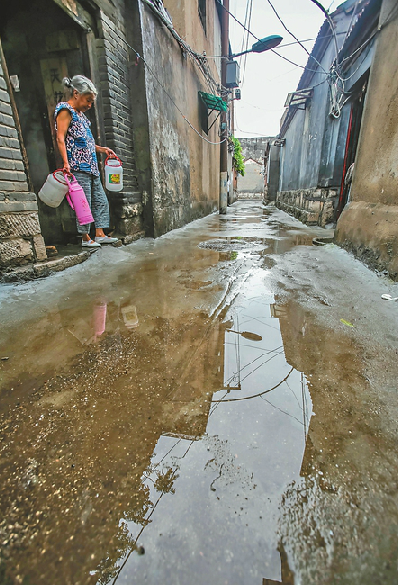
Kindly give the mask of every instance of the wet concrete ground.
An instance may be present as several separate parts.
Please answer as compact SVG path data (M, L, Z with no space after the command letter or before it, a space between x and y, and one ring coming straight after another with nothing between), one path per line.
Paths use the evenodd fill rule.
M397 455L398 303L380 300L386 291L397 297L397 285L372 272L336 246L312 247L312 237L329 235L322 229L308 228L279 211L252 201L235 203L226 216L213 215L156 240L143 240L124 248L101 249L85 263L41 281L0 287L0 364L1 386L0 429L0 584L106 584L229 585L394 584L398 582L398 540Z

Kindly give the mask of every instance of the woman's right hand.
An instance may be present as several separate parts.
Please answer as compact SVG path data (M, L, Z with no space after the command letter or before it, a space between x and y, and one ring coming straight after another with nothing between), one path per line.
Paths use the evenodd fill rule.
M68 175L69 177L72 174L70 168L69 162L65 162L63 166L63 173Z

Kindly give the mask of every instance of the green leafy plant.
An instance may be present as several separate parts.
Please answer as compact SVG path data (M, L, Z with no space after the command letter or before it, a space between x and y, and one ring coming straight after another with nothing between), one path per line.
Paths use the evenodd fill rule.
M244 177L245 171L244 161L242 153L242 148L239 140L232 135L231 140L234 146L233 155L233 167L236 171L238 175L239 174Z

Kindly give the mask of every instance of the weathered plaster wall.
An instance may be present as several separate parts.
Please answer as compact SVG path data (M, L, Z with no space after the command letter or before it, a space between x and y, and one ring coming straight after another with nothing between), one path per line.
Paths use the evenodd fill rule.
M0 46L0 273L13 266L35 261L40 261L46 259L46 252L44 242L41 235L38 217L37 203L35 194L29 191L21 153L20 146L11 104L9 91L5 80L4 63L1 58L1 43Z
M220 165L219 147L206 143L190 128L164 90L170 95L179 108L201 134L213 142L218 142L218 123L213 127L207 136L200 130L199 105L198 91L210 92L203 77L191 60L182 51L167 29L161 26L155 15L146 5L140 4L144 52L144 56L151 70L146 72L146 96L147 100L152 180L153 232L155 237L218 209ZM169 0L165 5L172 17L176 29L180 26L179 32L197 52L205 51L209 54L220 54L221 48L215 45L215 40L221 38L215 3L208 1L207 36L200 21L196 3ZM213 64L213 77L218 77L217 67Z
M369 82L368 92L364 108L363 121L358 147L351 193L351 202L344 210L337 224L336 240L340 245L352 250L362 259L380 269L386 269L394 279L398 279L398 90L398 63L395 49L398 45L398 17L397 16L380 32ZM395 0L384 0L379 22L382 24L395 5Z

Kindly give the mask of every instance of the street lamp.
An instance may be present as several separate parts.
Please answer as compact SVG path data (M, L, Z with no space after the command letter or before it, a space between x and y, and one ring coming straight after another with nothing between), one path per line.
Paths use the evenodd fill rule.
M235 58L248 53L252 52L261 53L274 48L280 44L283 39L280 35L272 35L259 40L253 44L251 49L233 55L230 57Z
M234 60L235 58L252 52L261 53L274 48L279 45L282 40L282 37L278 35L271 35L258 41L252 45L252 48L236 54L230 55L227 59L225 64L226 72L225 87L230 88L235 88L239 86L240 82L240 68L237 61Z

